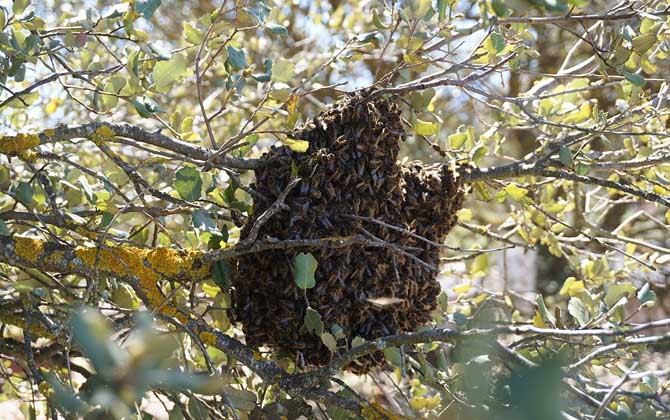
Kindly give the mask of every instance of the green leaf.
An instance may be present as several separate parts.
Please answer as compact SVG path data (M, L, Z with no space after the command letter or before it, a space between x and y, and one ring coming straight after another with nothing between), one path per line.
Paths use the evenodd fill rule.
M149 48L156 56L160 61L168 60L171 58L172 54L171 50L159 44L150 44Z
M340 339L346 338L345 337L344 331L341 326L337 324L333 324L332 326L331 324L331 331L335 338Z
M324 345L328 348L331 353L336 353L338 349L337 342L336 338L331 334L327 332L325 332L321 334L321 339Z
M292 151L299 153L303 153L307 151L309 147L310 143L307 141L288 138L287 138L281 142L289 147Z
M632 47L634 51L640 55L644 54L648 50L656 43L659 39L655 33L646 33L635 37L632 41Z
M446 18L446 12L448 4L447 0L437 0L435 10L438 14L438 21L441 22Z
M437 297L437 301L439 309L443 312L447 312L449 304L448 303L449 298L447 294L443 289Z
M573 162L572 154L569 148L565 146L561 146L559 150L559 159L564 165L568 166L572 166Z
M243 69L247 66L245 53L243 49L238 49L230 45L227 46L228 58L227 62L235 69Z
M21 109L26 108L36 102L40 97L40 92L31 92L21 95L10 100L5 106L12 108Z
M624 70L623 72L624 78L637 86L644 86L645 84L645 79L641 76L637 74L627 71Z
M260 73L254 74L251 77L259 82L265 82L270 81L272 76L273 62L270 58L264 60L264 73Z
M548 309L542 296L538 294L536 301L538 308L538 312L540 315L543 322L549 323L552 327L556 327L556 320L554 316Z
M591 165L580 162L578 162L575 166L575 171L578 175L585 176L589 174L590 170L590 166Z
M131 101L139 115L145 118L149 118L152 114L147 107L145 103L144 98L135 98L131 100Z
M377 13L377 11L373 11L373 23L377 29L381 30L385 29L389 29L390 26L385 24Z
M488 151L488 147L487 147L483 145L479 145L472 149L470 153L471 159L475 164L479 164L481 160L486 154Z
M118 76L113 76L105 85L104 90L105 92L112 93L118 95L126 84L125 78ZM111 95L102 95L102 101L108 108L112 108L117 105L118 101L118 97Z
M101 216L100 223L98 227L98 229L102 229L107 227L114 219L115 214L105 211L104 211ZM96 198L97 200L97 195Z
M233 406L236 410L251 411L256 408L256 404L257 398L255 393L248 390L242 390L229 386L225 386L224 391L225 395L229 398Z
M212 278L215 283L219 286L222 291L226 291L230 288L231 282L231 266L227 260L219 260L214 263L212 267Z
M461 132L457 133L451 134L448 138L451 148L455 149L459 149L460 148L464 145L468 138L468 134L464 132L460 133Z
M161 4L161 0L135 0L135 9L138 15L140 15L147 19L150 19L155 11Z
M192 219L192 223L195 228L203 232L208 232L214 235L218 235L219 231L216 224L207 211L201 209L193 210Z
M92 189L89 184L85 176L81 175L77 180L78 184L83 188L84 194L89 202L90 203L94 205L97 203L97 197Z
M282 25L274 23L268 23L267 25L266 23L266 28L270 30L273 33L282 36L288 36L288 31L286 27Z
M364 344L366 341L365 339L359 336L355 336L351 343L351 348L355 348Z
M637 291L637 297L641 305L648 306L654 306L657 299L656 293L650 288L650 284L647 282Z
M282 58L276 61L272 66L272 80L283 83L287 83L294 79L295 75L295 69L294 65L291 61Z
M132 289L129 285L125 284L119 284L118 287L114 288L112 292L112 302L121 307L127 309L136 309L140 307L141 302Z
M384 357L388 362L397 367L402 366L402 353L398 347L388 347L383 350Z
M318 265L317 261L311 253L299 253L293 258L294 280L297 286L302 289L309 289L314 287L316 283L315 274Z
M186 22L185 21L182 25L185 39L192 44L198 45L202 42L204 35L202 31Z
M414 132L418 135L427 136L431 136L437 134L437 124L432 122L424 121L417 118L413 125Z
M493 197L490 193L486 187L486 185L481 181L473 183L473 187L476 195L479 200L484 201L490 201L494 198Z
M505 188L505 192L512 198L517 201L519 201L526 197L528 190L517 185L513 183L509 183Z
M492 44L497 54L503 51L505 47L505 41L502 35L499 34L495 32L491 34L491 38Z
M7 227L7 226L4 221L5 220L0 219L0 236L11 236L11 233Z
M17 186L12 189L16 197L16 199L25 205L30 205L33 200L33 189L29 182L19 182Z
M151 113L160 113L165 112L163 108L155 101L150 97L146 96L143 96L140 100L143 104L148 112Z
M504 0L493 0L491 4L492 7L495 14L499 17L504 17L508 15L508 9L506 5Z
M209 410L205 404L194 396L189 399L188 406L188 412L194 419L201 420L205 420L209 419Z
M156 91L164 93L168 92L174 83L181 78L187 73L187 61L184 54L178 53L180 54L174 54L168 61L160 61L155 65L152 73Z
M324 324L319 313L311 307L307 307L304 319L304 324L308 332L314 332L317 336L321 336L324 332Z
M608 283L605 285L606 293L604 300L608 308L610 308L622 298L622 297L631 295L636 292L635 286L630 282L623 282L621 283Z
M576 297L571 297L568 306L568 311L572 317L576 320L581 327L585 326L591 319L591 316L589 312L581 299Z
M178 406L175 405L169 414L168 420L184 420L184 417L181 411Z
M191 166L187 166L177 171L175 178L175 187L181 198L188 201L194 201L200 198L202 193L202 181L200 173L197 169Z
M658 392L659 386L659 380L657 376L651 375L646 375L642 380L639 386L641 392L654 393Z
M29 4L30 4L30 0L13 0L12 9L15 15L21 15Z
M72 318L71 323L71 331L73 331L73 340L90 360L97 372L104 376L111 375L123 361L124 352L113 342L109 338L112 333L106 319L98 312L94 310L86 308L76 312Z
M429 11L432 13L432 0L415 0L407 3L408 5L404 10L408 17L412 19L420 19L424 17Z

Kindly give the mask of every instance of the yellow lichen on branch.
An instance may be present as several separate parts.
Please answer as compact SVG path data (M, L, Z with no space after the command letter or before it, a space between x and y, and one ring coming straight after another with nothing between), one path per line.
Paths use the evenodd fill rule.
M37 146L40 144L39 134L20 133L15 136L4 136L0 137L0 153L11 155L15 155Z
M74 249L75 258L71 261L65 261L69 252L61 248L52 249L46 248L47 242L36 238L14 236L14 254L21 263L30 266L46 265L46 269L59 264L68 266L68 272L77 266L85 272L97 271L106 275L131 277L137 280L135 284L138 292L143 295L152 310L175 317L181 322L188 322L188 317L178 313L176 306L165 297L159 286L159 281L167 279L196 282L206 279L211 274L211 264L203 261L203 252L196 250L178 250L164 247L150 248L141 248L123 245L119 246L106 246L102 248L81 246Z
M44 241L34 238L18 236L14 238L15 245L14 246L14 251L18 258L24 259L32 263L36 262L43 251L44 245Z
M111 139L115 136L115 133L110 127L102 125L90 136L92 141L97 144L102 144Z
M158 310L165 315L174 316L181 322L185 322L187 318L179 313L173 304L165 302L165 298L158 285L159 280L166 278L177 278L194 281L204 280L210 273L211 267L200 260L201 252L194 250L176 250L162 247L150 249L145 249L129 246L120 246L99 249L94 247L77 247L74 254L88 267L92 268L96 267L100 271L116 273L137 278L141 290L147 298L152 310Z
M215 334L211 332L205 331L198 333L198 336L203 343L208 345L211 346L216 346L217 342L217 339Z

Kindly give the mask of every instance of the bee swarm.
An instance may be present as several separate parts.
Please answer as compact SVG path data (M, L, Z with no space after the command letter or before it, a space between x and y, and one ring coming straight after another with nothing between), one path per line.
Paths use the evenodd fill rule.
M400 113L395 104L382 100L366 101L360 95L343 99L316 116L312 122L297 130L292 137L309 141L307 153L296 153L285 147L273 147L263 156L264 164L256 172L255 190L269 201L256 199L253 213L242 230L241 241L246 237L258 216L268 209L296 174L303 180L288 194L285 202L291 210L278 212L261 227L259 238L270 237L281 240L306 239L359 235L366 231L398 248L357 246L333 249L323 247L283 251L264 251L239 258L233 280L235 317L243 326L248 344L257 347L263 345L292 356L300 353L308 364L323 365L329 362L331 355L318 336L304 327L304 318L308 304L320 314L327 332L335 323L343 329L345 339L337 340L340 348L357 336L370 340L385 335L412 331L430 320L440 288L436 278L437 273L428 269L407 252L434 266L439 266L439 248L407 234L351 215L362 216L402 228L434 242L442 242L457 220L455 214L461 207L464 195L457 176L445 164L432 171L415 162L401 165L398 161L399 143L405 136ZM315 287L304 291L295 285L291 260L298 252L311 252L318 262ZM365 372L384 361L380 352L359 360L347 369L357 372ZM378 298L391 298L392 305L378 305Z

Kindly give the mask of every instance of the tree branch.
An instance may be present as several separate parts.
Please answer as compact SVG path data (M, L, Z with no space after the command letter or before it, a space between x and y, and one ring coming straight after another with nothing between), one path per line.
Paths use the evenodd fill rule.
M106 127L112 131L113 135L127 138L174 152L199 161L211 161L216 164L229 168L242 169L253 169L259 166L259 159L235 158L223 155L216 155L212 150L169 137L161 133L160 130L152 131L134 125L123 123L118 124L103 122L97 122L76 126L59 126L54 129L45 130L39 133L40 144L59 142L82 138L93 138L101 127Z

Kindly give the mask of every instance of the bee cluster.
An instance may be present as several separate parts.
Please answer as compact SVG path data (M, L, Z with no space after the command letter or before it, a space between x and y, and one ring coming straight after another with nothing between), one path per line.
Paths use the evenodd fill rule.
M292 137L310 142L307 153L297 153L286 147L274 147L262 157L264 164L256 172L255 188L267 201L256 199L254 213L243 229L241 239L245 238L258 216L270 207L295 176L302 180L288 195L285 202L291 210L277 213L262 226L259 237L272 237L280 240L343 237L364 234L393 245L389 247L354 245L344 248L316 247L312 249L266 251L241 257L233 280L235 317L243 326L248 344L254 346L266 345L275 350L295 356L301 354L307 364L323 365L329 362L331 355L318 336L306 329L303 322L308 305L320 314L326 330L342 328L338 345L343 346L357 336L368 340L391 334L411 331L430 320L440 288L436 280L437 272L426 267L439 265L439 247L407 233L412 233L433 242L441 242L456 222L456 213L461 207L464 194L457 176L444 164L431 171L419 163L401 164L397 161L400 140L405 138L400 112L395 104L382 99L367 101L359 95L344 98L295 132ZM315 287L306 291L298 288L294 281L292 259L299 252L311 252L318 262ZM358 361L350 370L363 373L383 361L383 354L379 353ZM378 301L391 298L392 305L380 305Z

